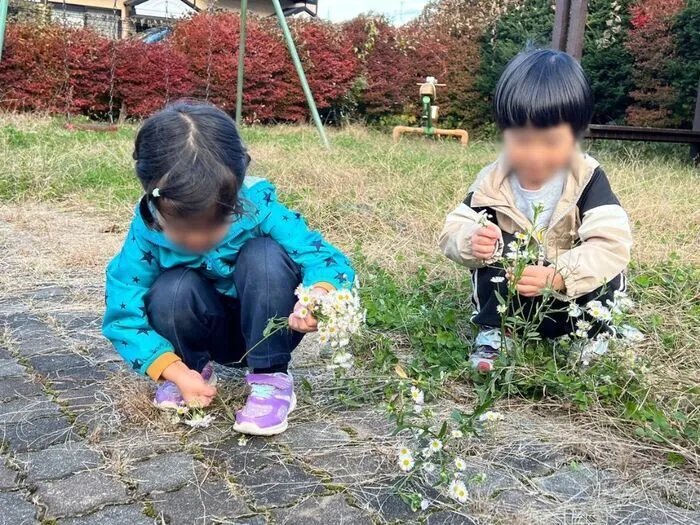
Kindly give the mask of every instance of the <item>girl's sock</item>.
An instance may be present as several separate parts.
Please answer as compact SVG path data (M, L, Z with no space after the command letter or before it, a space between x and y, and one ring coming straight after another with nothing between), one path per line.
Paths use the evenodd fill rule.
M280 365L276 365L271 367L263 368L254 368L252 373L259 374L288 373L288 364L282 364Z

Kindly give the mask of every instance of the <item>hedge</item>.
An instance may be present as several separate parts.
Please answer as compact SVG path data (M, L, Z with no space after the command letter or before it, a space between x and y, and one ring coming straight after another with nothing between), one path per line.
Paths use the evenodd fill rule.
M309 19L292 19L291 25L310 84L323 118L330 123L356 118L371 122L415 121L419 111L416 84L429 75L449 84L438 91L442 125L475 129L491 123L490 103L495 83L508 60L529 43L548 46L553 22L552 0L432 0L417 21L398 27L379 16L361 16L341 25ZM104 119L111 99L114 113L137 118L148 116L171 100L181 98L206 99L231 112L235 105L239 15L231 12L202 13L175 24L172 35L162 43L146 44L136 38L112 42L91 31L19 22L9 24L0 69L0 107L11 110L79 113ZM662 126L690 126L700 72L700 0L590 0L583 64L596 94L595 121ZM252 16L249 23L249 43L245 61L244 115L249 122L298 122L308 119L308 110L296 74L278 27L272 19Z

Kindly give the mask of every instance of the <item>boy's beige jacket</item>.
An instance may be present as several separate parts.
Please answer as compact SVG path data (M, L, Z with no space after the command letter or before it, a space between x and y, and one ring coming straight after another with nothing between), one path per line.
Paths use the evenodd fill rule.
M629 262L632 243L631 229L627 215L612 192L606 176L596 160L587 155L578 153L568 174L564 189L543 239L543 247L546 260L558 269L565 281L567 298L572 299L593 291L625 270ZM532 229L533 224L517 209L508 179L509 169L503 157L479 172L466 200L449 214L439 239L439 244L446 257L470 268L479 268L495 261L499 254L489 261L478 260L472 255L471 240L473 233L479 228L478 211L488 209L496 215L490 219L506 234Z

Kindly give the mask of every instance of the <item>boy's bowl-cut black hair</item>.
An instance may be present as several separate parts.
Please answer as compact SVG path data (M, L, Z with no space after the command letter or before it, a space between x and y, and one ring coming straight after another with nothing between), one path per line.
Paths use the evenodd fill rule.
M497 84L493 104L496 122L501 130L530 126L538 128L548 128L564 123L569 124L577 137L583 136L592 118L594 101L590 85L579 63L571 56L563 52L546 49L523 51L514 57L507 65Z
M146 194L139 205L141 214L148 227L161 229L151 210L155 209L161 214L186 220L200 218L216 224L228 221L243 212L239 194L250 159L233 120L228 114L212 105L186 101L179 101L158 112L145 121L137 134L133 156L136 163L136 173ZM158 197L152 194L158 187Z

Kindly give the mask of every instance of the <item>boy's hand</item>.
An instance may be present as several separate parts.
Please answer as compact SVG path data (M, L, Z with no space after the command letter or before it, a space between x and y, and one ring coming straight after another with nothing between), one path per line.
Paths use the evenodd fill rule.
M211 404L217 392L216 388L208 384L199 373L194 370L189 369L183 362L179 361L168 366L163 372L162 377L167 380L174 382L177 386L187 406L196 407L205 407Z
M488 226L484 226L475 231L471 240L471 249L473 254L476 258L484 261L493 257L497 243L502 237L502 232L495 224L489 224Z
M563 278L556 270L554 266L547 266L531 265L525 267L521 277L517 284L517 290L520 295L527 297L535 297L541 295L545 288L550 287L557 291L563 290L565 286Z
M297 302L292 313L289 317L289 327L293 330L303 333L307 333L316 331L318 327L317 320L309 313L305 318L300 313L303 307L300 302ZM314 287L311 293L322 295L329 293L325 288L318 287Z

